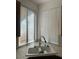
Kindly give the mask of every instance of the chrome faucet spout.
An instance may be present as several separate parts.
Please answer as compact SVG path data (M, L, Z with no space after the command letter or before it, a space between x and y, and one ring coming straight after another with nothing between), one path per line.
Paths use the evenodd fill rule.
M46 40L44 36L40 36L44 39L45 45L47 47L49 47L49 45L48 45Z
M44 36L41 36L41 37L39 40L39 47L41 47L42 39L41 38L45 39L44 40L45 44L46 47L50 47L49 46L47 43L47 41L46 41Z
M46 43L48 42L46 41L44 36L40 36L44 39L45 44Z

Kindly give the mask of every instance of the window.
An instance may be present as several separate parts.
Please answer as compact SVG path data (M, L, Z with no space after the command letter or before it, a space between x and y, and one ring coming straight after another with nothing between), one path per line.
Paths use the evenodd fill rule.
M30 10L25 7L21 6L20 17L20 31L21 35L20 33L21 36L19 38L19 46L25 45L25 44L29 43L34 42L35 36L35 13L31 10Z
M26 8L22 6L21 5L20 17L20 31L21 35L20 33L21 36L19 38L19 46L25 45L27 40L27 8Z
M34 12L30 10L28 10L28 43L33 42L34 42Z

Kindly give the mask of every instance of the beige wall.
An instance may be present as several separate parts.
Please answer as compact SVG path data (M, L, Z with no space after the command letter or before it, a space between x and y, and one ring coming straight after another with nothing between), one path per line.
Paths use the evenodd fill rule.
M58 37L61 33L61 0L52 0L48 2L43 4L39 5L39 16L38 14L39 18L38 16L39 24L39 39L41 35L45 36L46 40L52 43L58 44L59 42L57 41L59 41Z

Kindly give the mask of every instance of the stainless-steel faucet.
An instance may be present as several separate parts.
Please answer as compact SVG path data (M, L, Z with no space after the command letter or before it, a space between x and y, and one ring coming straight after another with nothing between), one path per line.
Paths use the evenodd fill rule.
M45 43L47 43L47 41L46 41L44 36L41 36L41 38L43 38Z
M47 41L46 41L44 36L41 36L39 40L39 53L44 53L44 50L42 49L41 42L42 42L41 38L43 38L45 43L45 47L49 47L49 45L47 45Z
M43 37L42 35L39 41L39 45L41 48L41 42L42 42L41 38L43 38L45 43L45 46L49 46L47 44L47 40L46 42L44 35Z

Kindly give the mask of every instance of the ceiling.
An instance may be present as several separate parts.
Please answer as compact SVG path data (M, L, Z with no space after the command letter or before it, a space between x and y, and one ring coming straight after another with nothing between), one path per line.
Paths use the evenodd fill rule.
M49 1L51 0L29 0L37 4L41 4Z

